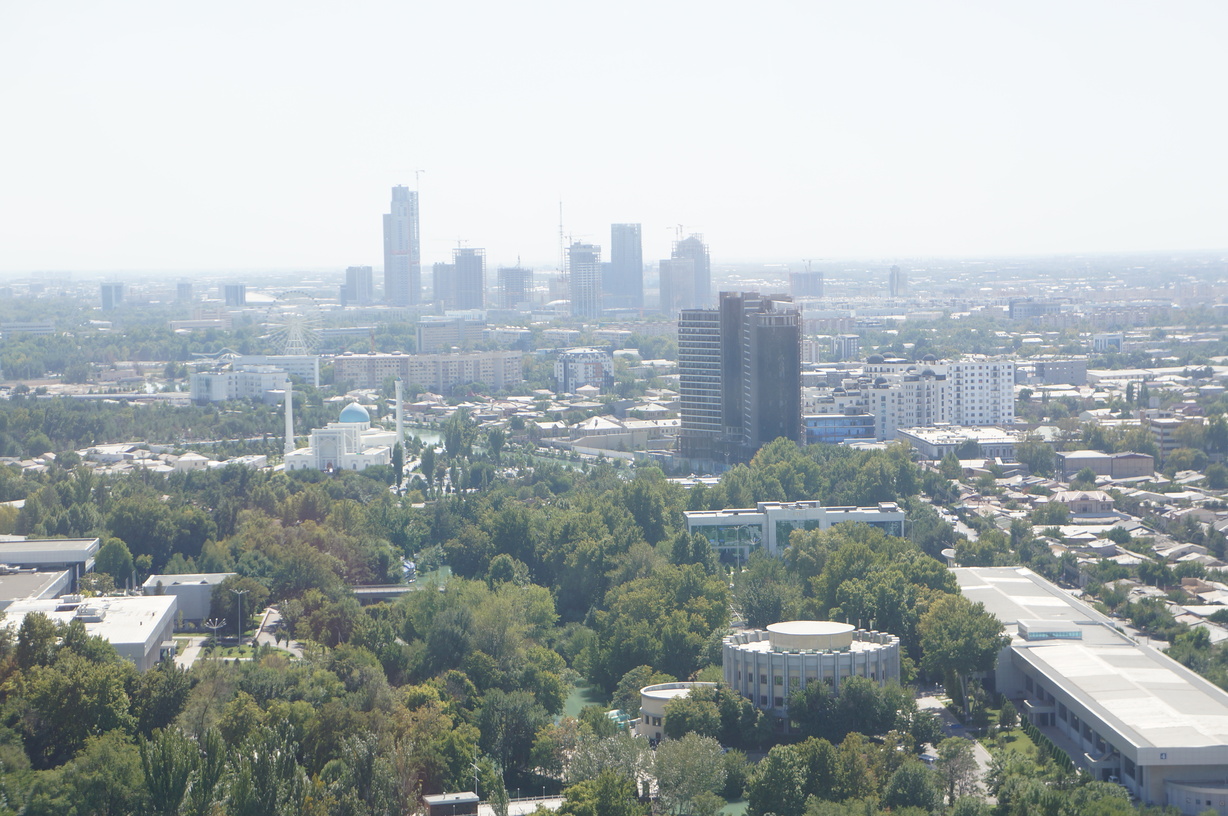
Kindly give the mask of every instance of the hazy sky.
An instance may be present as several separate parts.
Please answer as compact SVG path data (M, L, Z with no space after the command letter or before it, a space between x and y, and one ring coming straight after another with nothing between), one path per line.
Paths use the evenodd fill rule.
M708 237L714 261L1228 248L1228 3L1221 2L783 2L276 2L0 2L0 271L309 268L382 265L381 219L394 184L420 185L424 264L445 259L456 244L486 248L489 262L548 264L558 257L558 202L569 234L608 247L611 221L643 222L646 261L666 256L677 225Z

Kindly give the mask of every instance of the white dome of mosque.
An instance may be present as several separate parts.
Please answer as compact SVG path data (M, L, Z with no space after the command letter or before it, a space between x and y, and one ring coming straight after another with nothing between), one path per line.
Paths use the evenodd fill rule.
M343 423L367 423L371 422L369 412L361 405L357 403L350 403L343 408L340 414L339 421Z

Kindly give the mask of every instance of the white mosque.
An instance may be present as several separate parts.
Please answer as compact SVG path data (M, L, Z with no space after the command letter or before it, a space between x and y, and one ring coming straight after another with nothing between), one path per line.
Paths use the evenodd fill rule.
M391 465L391 451L397 436L395 432L372 427L369 412L359 403L349 403L343 408L337 421L311 431L309 447L292 449L293 431L287 434L287 448L284 459L286 471L311 469L325 471L351 470L359 472L372 465ZM292 401L287 387L286 412L287 429L292 428Z

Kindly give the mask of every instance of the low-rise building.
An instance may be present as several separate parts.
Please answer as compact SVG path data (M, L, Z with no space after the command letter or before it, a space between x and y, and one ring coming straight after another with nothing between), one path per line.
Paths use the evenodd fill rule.
M806 444L838 444L851 440L874 440L876 424L874 414L859 413L841 413L807 414L802 417Z
M338 421L312 430L308 447L296 449L285 454L284 465L286 471L311 469L325 471L349 470L360 471L374 465L387 465L391 463L391 443L395 435L372 428L369 414L364 407L356 403L349 403L341 412Z
M706 682L670 682L650 685L640 689L641 704L639 719L635 729L636 734L646 738L655 743L664 738L665 730L666 706L674 699L688 696L693 689L701 687L715 687L716 683Z
M1050 497L1049 501L1063 504L1068 507L1072 516L1095 516L1112 515L1114 508L1114 500L1107 492L1100 490L1070 491L1059 491Z
M1154 457L1147 454L1132 452L1122 452L1110 454L1092 450L1058 452L1056 453L1059 475L1065 480L1087 467L1098 476L1107 476L1114 480L1152 476L1154 472Z
M746 558L751 550L762 547L774 555L788 545L788 538L793 530L827 529L842 522L861 522L880 528L890 535L902 535L905 513L895 502L881 502L875 507L825 507L819 501L761 502L754 508L713 511L685 511L687 534L698 533L703 534L723 557Z
M1117 623L1024 567L952 569L965 597L982 604L1004 624L1010 641L999 654L991 685L1014 702L1020 713L1060 744L1075 746L1070 758L1098 780L1118 782L1145 804L1174 807L1187 816L1209 811L1228 815L1228 693L1153 647L1124 634Z
M1023 439L1020 433L996 427L973 427L937 426L900 429L896 431L896 438L906 442L917 451L921 458L935 461L943 459L948 453L955 453L970 442L975 442L979 447L981 457L1015 462L1015 445Z
M207 402L217 402L239 399L260 399L267 402L280 401L281 389L286 379L286 371L270 366L243 366L228 371L214 372L198 372L190 375L190 392L192 401L200 403ZM278 393L276 399L272 396L274 392Z
M67 624L75 619L82 622L88 634L100 637L110 643L122 657L134 663L139 671L147 671L165 657L173 655L176 647L172 638L177 602L173 595L161 596L131 596L82 599L78 596L67 596L57 599L28 600L15 602L8 607L0 624L17 632L27 614L41 612L54 622Z
M74 591L81 576L93 570L94 560L100 548L100 538L68 539L30 539L22 537L4 537L0 542L0 563L12 567L56 572L67 571L72 577L70 590Z
M237 573L219 573L158 575L150 575L141 588L145 596L173 595L178 601L177 612L184 623L199 624L209 618L214 590L227 578Z
M724 637L722 649L722 669L726 684L743 695L757 708L775 713L787 729L790 693L814 682L822 682L830 686L833 693L838 693L841 682L852 677L863 677L881 686L900 680L900 643L898 637L884 632L860 629L850 624L825 621L788 621L769 625L766 630L743 631Z

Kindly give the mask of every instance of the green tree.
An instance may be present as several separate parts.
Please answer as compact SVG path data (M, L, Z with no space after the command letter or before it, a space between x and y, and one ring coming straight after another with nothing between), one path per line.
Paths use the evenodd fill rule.
M959 460L954 451L950 451L941 459L939 471L942 476L952 480L959 479L962 475L962 469Z
M256 617L266 607L269 596L269 590L264 584L252 578L240 575L233 575L226 578L214 588L211 601L210 614L212 618L227 620L232 631L247 631L254 626ZM242 609L242 619L240 622L240 605Z
M949 737L937 745L938 758L935 763L935 769L945 784L947 801L954 803L957 797L975 793L979 768L975 753L975 744L970 740L957 737Z
M1017 460L1026 465L1033 474L1044 475L1052 475L1054 471L1055 453L1052 446L1037 437L1030 437L1016 445L1015 454Z
M126 689L136 684L136 673L132 664L118 661L99 664L72 653L60 655L53 666L36 666L29 672L26 700L30 710L24 720L32 760L44 767L61 764L83 747L90 736L117 730L122 734L129 734L134 730L135 720L130 712L130 701Z
M399 489L402 483L404 475L404 452L402 444L398 441L394 446L392 451L391 464L394 480L394 486Z
M720 712L715 703L707 700L696 699L689 695L672 698L665 706L664 730L665 736L673 740L680 740L686 735L694 735L714 738L720 733L721 725Z
M151 740L140 739L139 752L148 800L149 813L159 816L178 816L186 796L192 776L200 762L200 754L194 742L174 728L157 731Z
M420 463L419 467L427 486L428 495L431 491L435 476L436 464L436 455L435 448L428 444L423 450L420 456Z
M992 670L1000 650L1008 640L1002 635L1002 623L985 610L983 603L973 603L961 595L944 595L935 600L918 624L923 668L932 674L951 674L959 683L965 714L968 709L967 678L973 673Z
M891 809L918 808L925 812L934 812L942 806L942 797L934 778L934 773L917 760L907 760L889 778L883 793L883 804Z
M482 734L481 743L483 750L498 762L503 769L516 771L526 770L530 759L534 738L540 728L549 721L547 712L532 695L524 691L504 692L500 689L492 689L484 695L477 717L477 724Z
M638 803L636 785L633 780L607 768L594 778L574 784L564 791L565 800L557 812L563 816L644 816L648 809Z
M661 803L668 811L678 814L695 812L695 802L704 793L715 794L722 789L725 779L725 768L721 746L715 739L691 733L679 739L667 739L658 746L655 759L655 769Z
M133 580L134 572L134 563L132 555L124 541L117 538L108 538L100 548L95 558L95 570L110 575L114 580L117 586L126 586Z
M805 771L794 750L790 746L777 745L771 749L766 757L756 766L747 783L746 790L748 802L747 811L748 816L766 816L771 813L780 816L802 816L805 806Z

